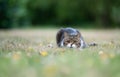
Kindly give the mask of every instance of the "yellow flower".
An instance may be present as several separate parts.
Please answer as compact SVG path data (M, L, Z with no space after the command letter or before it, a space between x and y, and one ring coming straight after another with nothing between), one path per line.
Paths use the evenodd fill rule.
M26 50L30 51L34 51L33 47L28 47L28 49Z
M102 51L100 51L99 54L101 59L103 60L107 60L108 58L108 54Z
M114 58L115 56L115 54L111 54L113 53L109 54L110 59L111 58Z
M40 55L45 56L49 55L48 54L46 51L42 51L41 53L40 51Z
M17 61L18 60L19 60L21 56L21 52L15 52L12 56L13 60Z

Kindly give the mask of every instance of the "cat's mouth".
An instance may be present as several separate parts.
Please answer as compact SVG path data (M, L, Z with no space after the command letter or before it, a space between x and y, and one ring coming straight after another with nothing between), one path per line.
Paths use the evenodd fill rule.
M75 44L69 43L65 46L69 48L77 48L77 46Z

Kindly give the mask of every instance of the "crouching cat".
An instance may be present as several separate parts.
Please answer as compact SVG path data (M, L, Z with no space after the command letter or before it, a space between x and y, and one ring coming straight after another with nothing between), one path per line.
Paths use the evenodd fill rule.
M75 48L83 48L87 47L87 45L84 40L80 32L77 30L73 28L63 28L59 30L56 35L56 42L58 47L62 47Z

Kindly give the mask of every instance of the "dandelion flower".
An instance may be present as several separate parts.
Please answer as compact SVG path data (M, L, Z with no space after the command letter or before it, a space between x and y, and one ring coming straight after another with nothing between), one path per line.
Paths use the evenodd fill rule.
M101 59L104 60L108 59L108 54L102 51L100 51L99 54Z
M28 47L28 49L26 50L30 51L34 51L33 47Z
M20 59L21 53L19 52L15 52L12 56L13 60L17 61L18 60Z
M46 51L42 51L41 53L40 51L40 55L45 56L49 55L48 54Z
M115 56L116 55L112 53L110 54L109 55L110 58L114 58Z

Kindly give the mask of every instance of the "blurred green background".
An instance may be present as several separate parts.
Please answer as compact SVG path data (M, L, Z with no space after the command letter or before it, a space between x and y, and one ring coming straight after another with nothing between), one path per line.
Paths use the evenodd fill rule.
M0 0L0 29L20 28L31 27L60 27L71 26L85 28L120 28L120 0Z

